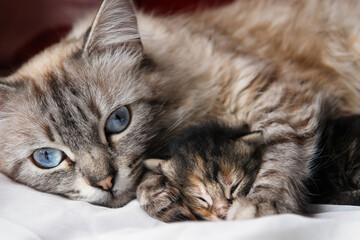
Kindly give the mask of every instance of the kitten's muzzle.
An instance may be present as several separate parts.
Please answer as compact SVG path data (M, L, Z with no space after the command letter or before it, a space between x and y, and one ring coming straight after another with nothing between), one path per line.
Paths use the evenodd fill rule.
M219 219L217 220L225 220L228 212L228 208L229 208L228 204L224 202L216 202L213 207L214 207L213 211L214 215Z

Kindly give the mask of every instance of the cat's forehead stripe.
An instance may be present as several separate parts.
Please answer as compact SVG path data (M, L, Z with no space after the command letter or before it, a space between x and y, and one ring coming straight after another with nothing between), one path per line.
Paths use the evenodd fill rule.
M73 114L75 112L79 114L85 122L89 120L89 114L87 113L91 113L99 119L101 118L101 113L97 105L92 97L85 95L87 94L81 93L80 87L84 88L84 86L77 86L74 84L70 84L69 80L66 77L66 83L62 82L55 77L57 76L51 75L52 80L50 82L50 86L52 98L59 107L65 112L65 108L69 112ZM76 110L72 109L75 105Z
M83 109L82 111L82 108L78 105L76 105L76 108L78 112L84 121L87 122L89 121L89 119L87 115L87 113L86 115Z
M50 124L44 127L44 130L48 139L53 143L56 139L56 135L59 136L63 144L69 144L73 147L78 148L82 143L93 142L98 135L99 111L93 101L88 101L83 93L81 95L81 89L76 87L74 84L64 84L59 77L54 74L48 74L48 89L46 92L42 92L40 88L36 87L31 88L35 91L41 107L41 110L45 116L49 116Z
M51 129L49 125L45 125L44 128L46 134L48 138L51 142L55 142L55 138L54 134Z
M90 99L88 105L90 111L99 119L101 119L102 115L99 108L98 107L95 102L94 99Z

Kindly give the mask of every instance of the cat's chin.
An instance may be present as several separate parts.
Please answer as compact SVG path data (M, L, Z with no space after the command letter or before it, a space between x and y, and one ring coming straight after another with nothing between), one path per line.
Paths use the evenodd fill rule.
M108 199L110 200L99 202L94 202L90 201L91 204L104 207L113 208L119 208L124 206L129 203L129 202L135 198L134 195L130 195L132 196L128 196L124 197L125 196L119 197L112 197Z
M101 200L103 201L90 201L90 203L95 205L112 208L119 208L124 206L132 200L135 199L135 191L129 192L131 191L127 192L127 193L116 196L116 194L112 193L111 195L109 192L109 196L108 196Z
M119 208L124 206L132 200L136 198L135 191L127 193L124 196L124 194L118 197L114 196L109 202L108 200L106 207L115 208Z

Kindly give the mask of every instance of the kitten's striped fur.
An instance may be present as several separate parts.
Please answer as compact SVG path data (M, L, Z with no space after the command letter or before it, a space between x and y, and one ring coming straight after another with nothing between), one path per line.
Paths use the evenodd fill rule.
M169 191L178 191L175 198L163 203L163 208L156 212L151 212L153 216L161 219L165 221L176 221L189 219L216 220L222 220L226 219L230 207L234 201L239 201L245 198L251 187L261 165L261 153L265 146L261 132L249 132L247 124L234 127L227 126L218 122L206 122L198 125L191 126L185 129L170 141L167 154L171 157L167 160L159 159L147 159L144 164L154 172L159 174L158 178L164 177L169 184L165 188ZM176 216L174 209L180 212ZM145 191L141 189L141 184L138 191ZM139 199L141 202L141 195Z
M310 174L309 163L316 151L318 119L326 102L325 113L331 117L358 113L360 108L360 51L359 47L360 37L360 3L355 0L324 0L284 1L280 0L238 1L222 8L166 17L158 17L134 12L129 0L105 0L90 30L86 33L91 22L84 22L67 38L32 59L17 72L1 81L0 116L0 170L11 178L41 190L108 206L121 206L134 197L136 183L142 169L140 164L143 155L160 150L170 135L190 124L213 118L232 124L247 122L252 130L261 130L270 147L264 152L262 166L246 200L259 208L258 216L274 213L301 212L305 202L304 183ZM51 170L38 169L29 158L34 150L46 146L56 147L64 151L72 159ZM131 125L123 132L115 136L105 136L104 123L111 112L123 105L129 106L132 114ZM140 202L145 209L158 209L168 196L165 192L150 200L156 188L144 192L138 191L138 195L146 196ZM91 184L90 178L98 180L113 172L116 176L113 196ZM155 181L151 175L143 179L142 186ZM51 90L61 88L60 94Z
M245 218L256 209L246 200L246 196L261 165L261 153L266 147L262 141L261 133L249 133L245 125L236 128L226 126L217 122L209 122L186 128L170 141L167 154L171 157L167 160L155 159L149 159L145 161L145 165L154 172L159 174L158 179L164 178L168 181L161 180L162 184L167 184L164 191L159 194L166 192L173 197L162 203L163 208L156 211L148 211L155 217L167 222L200 219L212 220L231 219L238 215L236 208L241 207L241 217ZM356 205L360 205L360 114L328 121L323 123L316 155L311 162L312 173L307 183L309 203L322 203ZM231 179L231 183L238 187L228 186L222 179ZM261 134L252 140L249 136ZM138 190L144 192L150 190L142 190L143 184ZM139 196L140 202L143 196ZM233 191L231 196L229 190Z

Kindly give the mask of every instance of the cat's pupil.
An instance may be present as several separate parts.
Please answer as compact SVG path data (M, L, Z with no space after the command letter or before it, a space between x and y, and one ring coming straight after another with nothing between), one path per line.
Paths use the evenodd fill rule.
M32 156L36 164L37 165L44 168L52 168L58 166L65 157L65 154L60 150L52 148L43 148L35 151Z
M116 134L121 132L125 130L128 125L130 121L130 115L129 111L127 107L123 106L114 111L109 117L106 122L105 131L108 134Z

